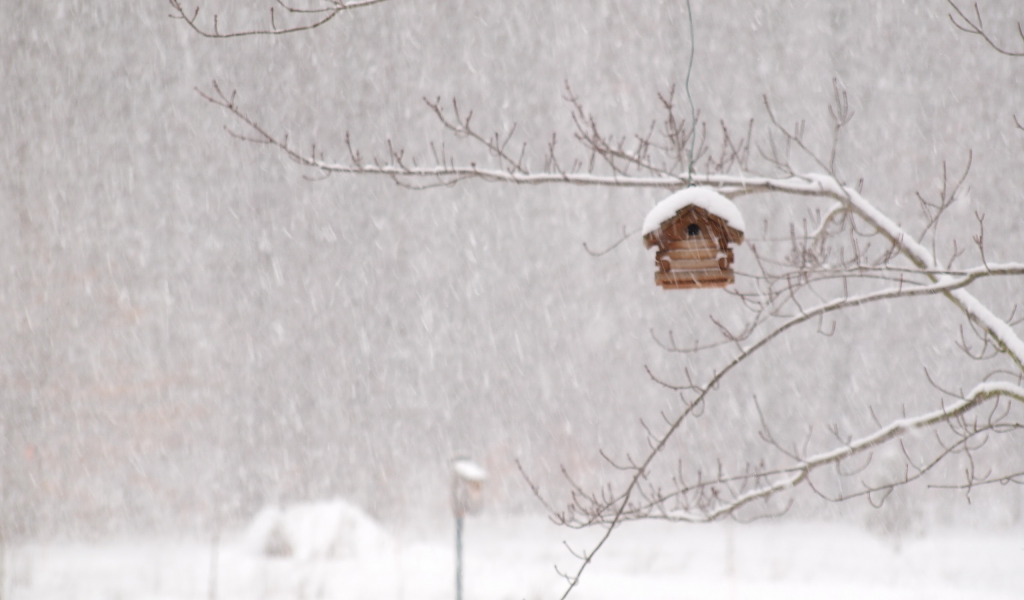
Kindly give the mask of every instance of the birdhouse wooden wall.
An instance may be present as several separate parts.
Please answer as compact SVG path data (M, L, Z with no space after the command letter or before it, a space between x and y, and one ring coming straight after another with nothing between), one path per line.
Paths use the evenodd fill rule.
M696 206L688 206L645 236L645 243L648 247L657 246L655 283L665 289L721 288L733 283L736 277L731 267L734 257L730 244L742 242L743 234L727 225L723 220Z

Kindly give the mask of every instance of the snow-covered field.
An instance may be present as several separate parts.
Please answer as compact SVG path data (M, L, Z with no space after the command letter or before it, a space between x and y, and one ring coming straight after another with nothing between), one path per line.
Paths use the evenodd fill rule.
M651 522L623 528L600 554L575 593L574 598L712 599L767 598L800 599L1017 599L1024 598L1024 531L1017 529L995 532L947 531L893 541L844 524L771 522L749 525L673 526ZM290 556L262 556L253 532L224 539L217 556L215 595L211 594L211 544L196 542L140 540L99 543L46 543L8 549L5 599L254 599L449 599L454 597L454 551L450 539L414 540L390 536L370 527L355 528L355 542L344 548L323 544L325 527L307 527L302 535L320 537L308 543L299 540ZM564 539L579 548L597 532L568 532L550 525L543 517L483 517L467 519L465 545L465 600L557 598L565 587L552 565L568 569L576 563L563 545Z

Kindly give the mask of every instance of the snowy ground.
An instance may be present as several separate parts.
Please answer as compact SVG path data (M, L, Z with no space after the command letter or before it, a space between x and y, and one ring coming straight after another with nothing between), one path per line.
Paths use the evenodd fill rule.
M1024 531L1016 529L999 532L946 531L894 542L842 524L775 523L746 525L727 524L693 527L642 524L623 529L597 558L574 597L581 599L732 599L749 598L822 599L1024 599ZM453 599L453 552L450 540L396 541L379 546L376 551L338 559L260 557L239 537L221 544L217 571L216 599ZM33 544L8 551L5 599L210 599L210 544L145 540L86 544ZM568 532L551 526L542 517L470 518L466 525L466 600L557 598L564 586L552 566L570 567L575 563L562 544ZM593 537L593 533L571 536L574 545Z

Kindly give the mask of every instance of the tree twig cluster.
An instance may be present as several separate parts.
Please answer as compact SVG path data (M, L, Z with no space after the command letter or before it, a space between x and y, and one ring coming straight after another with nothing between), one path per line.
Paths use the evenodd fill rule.
M737 137L721 122L718 150L712 153L706 125L696 126L678 117L674 108L674 91L660 97L665 113L661 123L655 122L643 134L625 137L605 134L567 84L565 94L575 128L574 137L587 155L569 160L563 159L558 135L552 134L539 157L540 168L532 166L528 144L516 141L517 126L513 124L507 131L484 132L473 121L474 113L463 109L456 99L445 105L440 98L423 100L444 130L459 142L467 142L469 151L485 160L463 160L443 141L430 142L427 160L408 154L405 149L387 140L383 155L365 156L346 132L344 160L331 160L313 144L308 152L295 147L287 134L275 134L254 119L239 103L235 92L225 92L215 80L208 90L196 90L204 99L228 111L241 126L241 130L227 129L231 135L243 141L274 146L295 162L319 171L325 176L337 173L387 176L403 188L418 189L451 186L470 179L532 185L558 183L623 187L649 187L675 189L698 183L715 183L709 176L743 171L749 161L753 121L748 123L745 134ZM695 135L699 136L694 161L704 166L705 174L681 171L687 146Z
M1022 46L1022 50L1012 50L1006 45L995 40L988 31L977 3L973 3L973 10L971 14L964 11L952 0L946 0L955 14L950 13L949 18L953 25L961 31L981 38L994 50L1007 56L1016 57L1024 57L1024 27L1020 22L1016 22L1016 30Z
M196 5L191 11L179 0L168 0L172 10L171 18L182 20L195 32L203 37L216 39L276 35L284 35L316 29L328 23L341 13L382 3L388 0L354 0L347 2L340 0L321 0L319 5L307 8L292 5L280 0L275 0L275 4L269 6L268 15L269 27L257 27L228 31L221 31L220 15L213 14L207 27L200 22L201 5Z

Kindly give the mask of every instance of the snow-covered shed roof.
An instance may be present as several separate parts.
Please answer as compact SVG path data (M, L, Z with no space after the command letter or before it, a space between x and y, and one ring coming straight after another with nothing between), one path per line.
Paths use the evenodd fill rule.
M647 215L644 222L641 235L644 236L656 230L664 223L676 215L680 210L690 206L696 206L721 219L730 227L742 233L745 233L745 224L741 213L734 203L710 187L697 186L683 189L671 195L658 203Z

